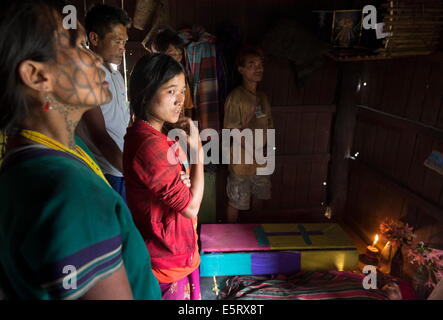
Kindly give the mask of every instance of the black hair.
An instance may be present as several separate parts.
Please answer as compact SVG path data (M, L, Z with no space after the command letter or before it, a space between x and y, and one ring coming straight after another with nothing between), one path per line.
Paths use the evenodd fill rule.
M117 7L112 6L103 4L95 4L87 13L85 19L85 27L88 38L91 31L97 33L100 38L104 38L107 33L111 32L113 26L121 24L127 28L132 24L130 19L125 11Z
M183 49L184 45L184 40L179 36L178 32L168 28L163 29L159 30L152 41L152 48L156 51L161 53L165 53L168 49L170 45L180 49Z
M19 1L2 1L0 5L0 78L2 82L0 89L0 131L10 134L17 126L24 119L29 115L29 109L30 105L38 103L25 94L25 87L18 72L19 64L25 60L29 60L44 63L56 60L56 50L55 35L62 22L63 8L67 3L62 0L21 0ZM77 30L70 30L69 34L71 47L74 47L77 39Z
M246 62L247 57L258 57L264 60L265 56L263 51L260 48L249 45L245 45L238 51L235 62L237 67L244 67Z
M161 53L153 53L144 56L137 62L132 71L129 83L129 95L131 114L142 120L147 120L147 116L148 112L147 108L159 88L173 78L182 73L184 74L184 70L180 63L179 63L169 56Z

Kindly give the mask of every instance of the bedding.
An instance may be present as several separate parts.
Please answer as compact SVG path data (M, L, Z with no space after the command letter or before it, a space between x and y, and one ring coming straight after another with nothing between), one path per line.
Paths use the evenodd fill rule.
M401 299L404 291L399 287L404 287L404 282L400 286L391 280L387 281L385 279L380 283L384 287L379 289L365 290L362 284L364 275L347 272L334 271L316 272L308 271L310 272L300 272L292 275L252 276L236 276L227 278L225 284L220 293L219 299L234 300L378 300Z

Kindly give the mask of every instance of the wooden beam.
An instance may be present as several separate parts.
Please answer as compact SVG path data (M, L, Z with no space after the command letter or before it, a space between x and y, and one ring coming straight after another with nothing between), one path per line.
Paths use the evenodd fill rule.
M421 122L412 120L406 118L391 114L375 109L365 106L357 105L358 111L358 117L363 117L363 118L372 120L372 121L386 126L400 128L406 130L413 130L418 133L437 138L443 140L443 131L442 129L427 125Z
M295 106L272 106L272 113L333 113L337 110L335 105L297 105Z
M333 125L332 150L328 192L330 205L332 209L332 215L334 219L341 220L344 215L347 201L349 164L347 160L353 143L354 129L356 121L356 111L357 99L359 98L358 85L361 75L361 63L351 63L349 64L340 65L339 74L339 82L338 89L340 93L337 105L337 111L335 123Z
M351 170L361 170L370 172L371 176L380 183L385 186L389 188L393 189L397 191L405 197L408 201L412 201L425 211L426 211L428 215L434 218L439 221L443 221L443 208L440 207L427 200L420 195L410 189L406 186L397 181L378 170L366 163L360 160L356 159L351 161Z
M284 164L293 164L299 162L306 162L310 163L319 162L329 162L330 160L330 154L326 153L321 153L323 154L298 154L290 155L286 154L282 155L276 155L276 162L278 162Z

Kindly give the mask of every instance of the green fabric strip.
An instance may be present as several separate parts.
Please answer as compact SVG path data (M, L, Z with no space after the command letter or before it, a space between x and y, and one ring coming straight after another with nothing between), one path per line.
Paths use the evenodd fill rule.
M254 230L258 244L261 246L270 246L270 243L263 226L258 226L254 228Z
M312 245L312 242L306 229L302 224L298 224L297 226L300 232L303 239L307 245Z

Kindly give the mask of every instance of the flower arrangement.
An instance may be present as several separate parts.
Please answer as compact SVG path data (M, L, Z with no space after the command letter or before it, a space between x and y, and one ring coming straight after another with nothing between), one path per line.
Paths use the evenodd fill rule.
M427 279L425 286L429 288L434 288L439 281L443 278L443 250L439 250L430 248L423 243L424 242L420 242L416 245L408 248L408 257L411 264L418 264L418 273L426 275Z
M439 281L443 278L443 250L432 249L423 242L416 242L416 235L413 231L413 227L410 227L407 223L397 222L390 218L385 218L379 227L382 238L391 243L389 244L398 248L397 252L401 253L402 247L405 247L407 251L407 258L410 263L417 266L417 275L423 277L421 283L430 289L434 288Z
M400 247L403 245L407 246L411 244L413 240L416 236L413 232L413 227L410 227L407 223L397 222L390 218L386 218L379 226L380 232L383 238L391 243L392 246Z

